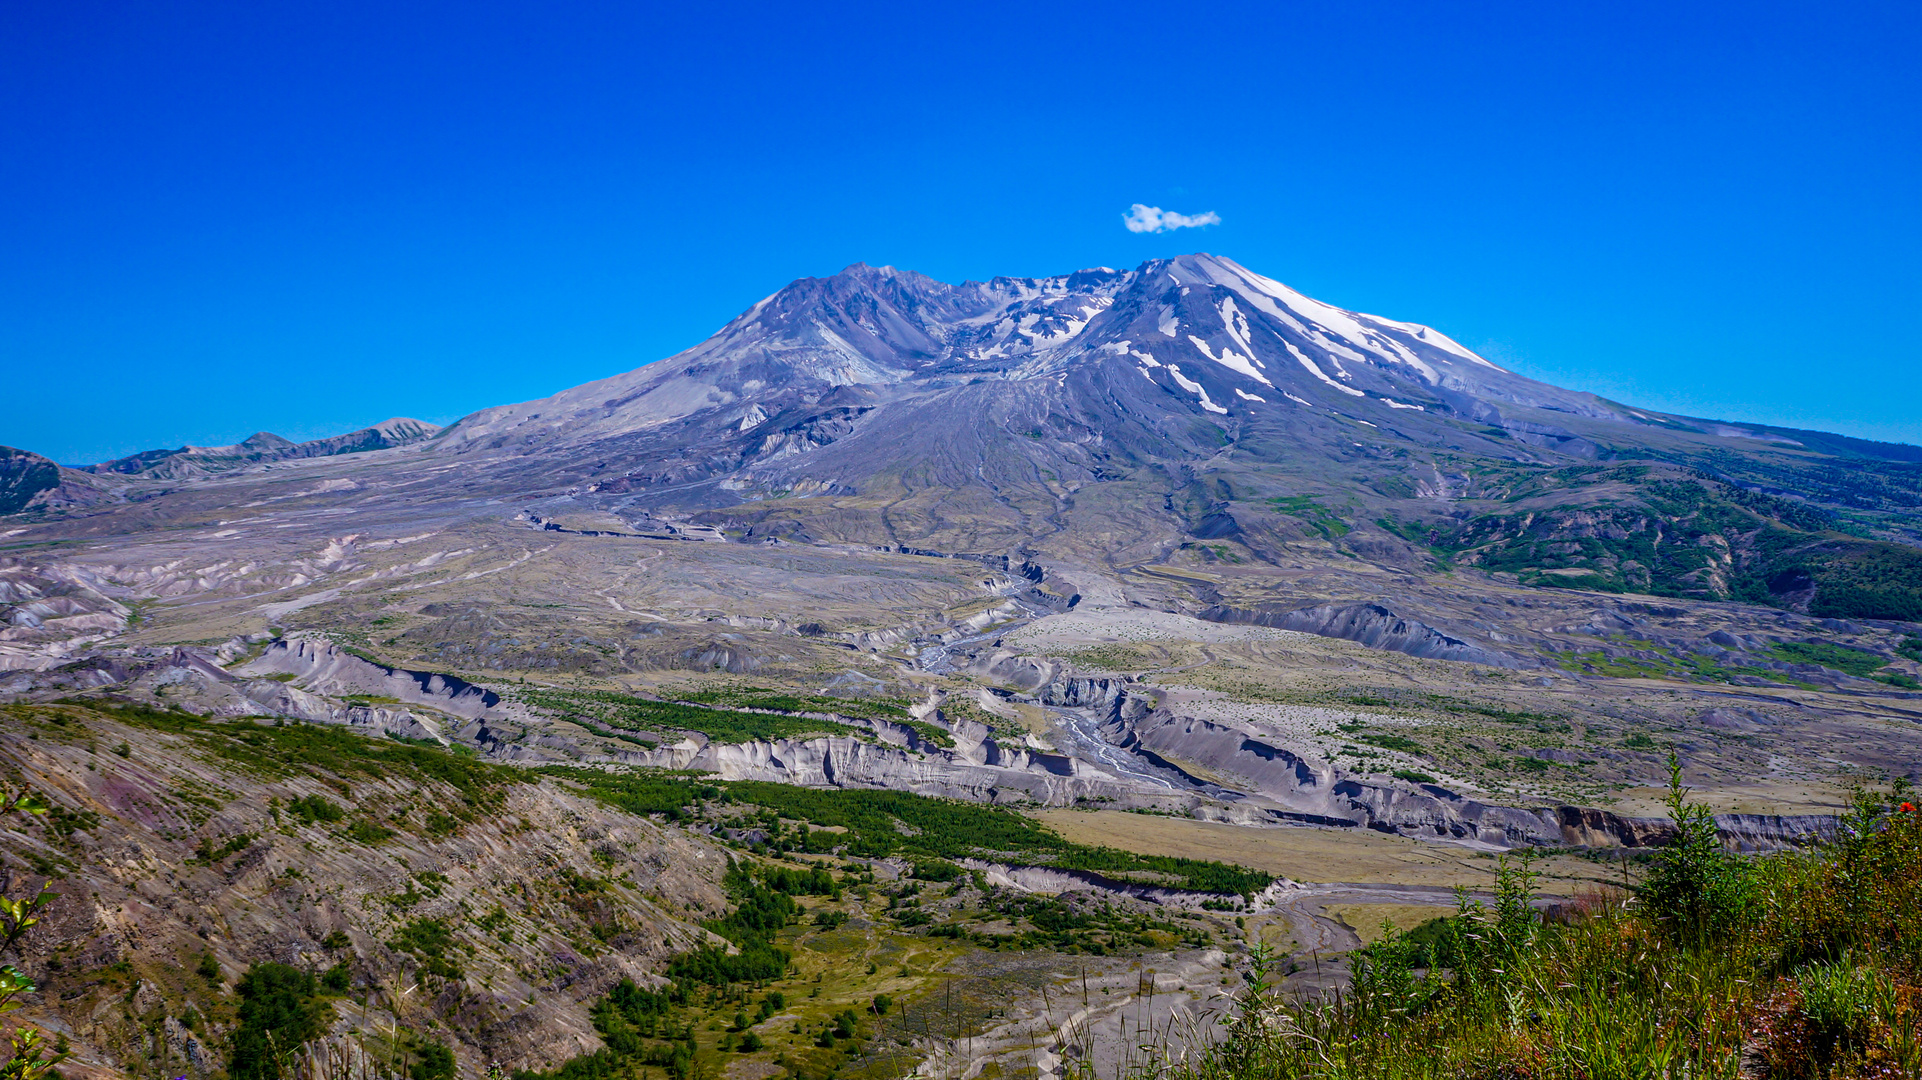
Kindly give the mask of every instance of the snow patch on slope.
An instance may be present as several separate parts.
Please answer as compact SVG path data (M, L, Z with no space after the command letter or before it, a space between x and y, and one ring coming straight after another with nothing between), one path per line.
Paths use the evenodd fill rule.
M1344 393L1359 397L1365 396L1362 391L1345 385L1330 377L1292 343L1280 338L1285 348L1298 360L1302 366L1322 382Z
M1238 372L1269 386L1274 386L1252 363L1252 348L1249 357L1243 357L1231 349L1223 348L1221 356L1215 356L1206 342L1190 334L1189 341L1208 359Z
M1207 411L1220 414L1227 414L1227 409L1212 402L1202 384L1188 379L1181 374L1178 365L1168 363L1167 369L1176 382L1185 389L1196 394L1202 407Z

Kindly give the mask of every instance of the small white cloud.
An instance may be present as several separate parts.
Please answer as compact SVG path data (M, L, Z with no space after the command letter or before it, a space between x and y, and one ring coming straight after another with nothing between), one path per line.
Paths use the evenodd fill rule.
M1124 224L1129 231L1137 233L1158 233L1186 227L1197 227L1219 224L1221 219L1217 213L1211 211L1192 216L1135 203L1128 214L1124 214Z

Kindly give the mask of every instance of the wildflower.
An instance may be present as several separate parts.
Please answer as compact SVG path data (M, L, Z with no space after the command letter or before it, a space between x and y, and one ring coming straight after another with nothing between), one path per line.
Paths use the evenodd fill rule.
M1910 802L1903 802L1899 808L1900 812L1907 813L1913 813L1917 812L1916 806Z

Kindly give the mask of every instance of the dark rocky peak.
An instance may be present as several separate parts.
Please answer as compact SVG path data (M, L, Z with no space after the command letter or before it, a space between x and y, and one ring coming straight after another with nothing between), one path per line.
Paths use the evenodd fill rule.
M60 468L51 460L30 451L0 446L0 515L14 514L26 510L43 493L59 487L61 480Z
M235 449L245 452L258 453L270 453L290 448L296 445L294 442L269 432L257 432L236 445ZM202 448L206 449L221 449L219 448Z

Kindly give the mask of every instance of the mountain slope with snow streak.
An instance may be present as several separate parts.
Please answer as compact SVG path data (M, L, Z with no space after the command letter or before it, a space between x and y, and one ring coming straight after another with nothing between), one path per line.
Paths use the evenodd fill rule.
M578 479L620 468L633 484L723 482L736 491L784 484L796 461L913 412L932 412L907 426L933 434L957 422L956 410L978 421L989 397L1018 414L1046 411L1076 430L1117 432L1151 413L1187 414L1255 421L1305 409L1325 422L1406 427L1420 414L1486 426L1515 411L1536 443L1583 446L1553 420L1556 415L1638 424L1629 413L1590 395L1569 392L1507 372L1432 328L1328 306L1223 257L1201 254L1148 262L1128 272L1099 268L1046 278L1004 278L950 285L908 271L858 264L832 277L802 279L751 307L706 341L674 357L535 401L484 410L452 424L432 445L439 453L595 457L595 468ZM1085 377L1103 388L1096 398L1114 397L1114 383L1132 380L1128 402L1052 401L1062 387ZM812 469L814 482L846 487L870 468L842 461L829 478Z

